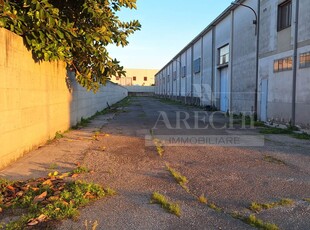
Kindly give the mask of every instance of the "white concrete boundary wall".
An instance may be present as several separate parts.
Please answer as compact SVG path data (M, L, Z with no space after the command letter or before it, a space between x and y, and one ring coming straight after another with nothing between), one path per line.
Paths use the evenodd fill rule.
M155 86L124 86L128 91L129 93L133 92L131 93L155 93Z
M107 102L111 105L122 99L128 95L128 90L113 83L108 82L106 86L101 88L97 94L88 92L74 81L73 73L69 74L71 81L72 89L70 93L66 83L66 77L67 73L64 62L47 62L35 63L30 52L26 48L23 43L22 38L4 29L0 28L0 147L0 168L7 165L35 147L54 137L57 131L65 131L80 121L81 117L86 118L107 107Z

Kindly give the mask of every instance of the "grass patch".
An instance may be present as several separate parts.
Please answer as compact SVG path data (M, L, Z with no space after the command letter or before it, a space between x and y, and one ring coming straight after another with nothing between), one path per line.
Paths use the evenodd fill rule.
M294 138L304 140L310 140L310 135L304 132L302 133L296 133L293 131L298 131L298 128L294 127L289 127L285 129L278 128L274 127L267 127L261 130L260 129L260 133L265 134L285 134L289 135Z
M268 162L277 164L282 165L286 165L286 163L284 161L270 155L264 155L263 158L263 160Z
M91 118L85 118L81 117L80 123L79 121L75 126L70 127L74 130L78 129L82 127L86 127L91 121Z
M176 203L169 202L169 200L163 195L157 192L154 192L152 195L151 201L150 201L153 205L153 203L160 204L162 208L163 208L168 211L168 212L173 214L179 217L180 217L181 213L181 211L180 206Z
M91 171L87 168L88 167L83 166L79 166L71 172L74 174L78 174L87 173Z
M306 133L292 133L291 136L297 139L306 140L310 140L310 135Z
M280 201L269 203L262 203L252 202L249 208L251 210L255 212L260 212L260 211L269 209L274 208L280 206L288 206L293 204L294 202L293 200L289 199L281 199Z
M54 140L55 139L60 139L64 137L64 135L60 132L62 131L57 131L55 134Z
M131 101L129 97L127 97L122 100L113 105L112 104L112 108L124 107L128 107L131 103Z
M73 130L78 129L82 127L86 127L91 121L93 119L98 116L103 115L110 113L125 112L123 111L118 110L119 107L124 107L130 105L130 99L127 97L125 98L119 102L110 106L109 106L101 111L97 111L94 115L88 118L85 118L81 117L81 120L76 125L71 127Z
M53 170L58 168L59 167L57 163L52 163L49 165L49 169Z
M155 139L152 141L154 141L156 148L156 150L159 156L162 157L164 152L164 148L163 148L162 144L159 139Z
M6 224L4 229L25 229L36 224L40 229L41 223L45 226L48 221L53 220L59 220L67 218L76 218L79 214L78 208L84 206L93 200L96 200L107 195L113 195L111 191L106 190L99 185L91 183L87 183L79 181L66 181L59 176L53 176L53 180L51 177L25 181L11 182L4 180L0 180L0 188L1 200L0 205L4 212L9 209L22 209L24 214L17 220Z
M223 210L215 204L214 203L210 203L209 202L208 207L216 211L216 212L220 212Z
M262 221L264 220L259 219L254 215L253 214L248 217L246 217L242 220L246 223L252 226L260 229L269 230L279 230L279 227L272 223Z
M240 124L249 126L260 127L265 127L265 123L261 121L257 121L257 118L253 115L246 115L242 114L236 115L238 114L233 114L231 115L226 115L228 116L232 116L234 125L235 124Z
M165 98L164 99L162 98L158 100L160 101L160 102L165 104L172 105L182 105L182 102L178 101Z
M302 200L309 202L310 204L310 198L305 198Z
M273 127L267 127L269 128L265 128L261 130L260 129L260 133L265 134L291 134L294 132L290 129L284 129Z
M198 197L198 201L204 204L207 204L207 199L204 194L202 194Z
M179 185L183 188L188 192L189 192L189 190L187 186L186 185L188 182L187 178L184 176L179 172L172 168L167 164L166 165L167 170L171 173L171 174Z

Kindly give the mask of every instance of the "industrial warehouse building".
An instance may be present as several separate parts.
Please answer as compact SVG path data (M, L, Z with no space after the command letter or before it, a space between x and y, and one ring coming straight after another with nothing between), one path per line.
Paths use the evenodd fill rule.
M310 127L310 7L310 0L239 0L230 6L186 46L168 63L156 74L155 82L157 95L174 99L197 105L237 114L241 113L252 114L257 113L259 119L265 121L269 120L279 122L297 124Z

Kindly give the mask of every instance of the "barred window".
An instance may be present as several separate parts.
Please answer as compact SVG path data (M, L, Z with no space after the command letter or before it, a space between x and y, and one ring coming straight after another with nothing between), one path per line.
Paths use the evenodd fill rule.
M292 16L292 4L291 0L290 0L283 3L278 6L278 31L280 31L287 28L291 26Z
M300 58L299 63L300 68L305 68L310 67L310 52L306 52L308 53L304 53L300 54Z
M274 61L274 72L280 72L285 71L292 70L293 63L292 61L292 57L288 57L280 59Z

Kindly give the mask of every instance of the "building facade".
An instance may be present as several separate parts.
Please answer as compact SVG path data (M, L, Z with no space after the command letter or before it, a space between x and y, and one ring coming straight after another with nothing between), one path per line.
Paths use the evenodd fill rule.
M125 69L126 73L126 76L122 77L114 77L110 80L113 82L123 86L153 86L155 83L155 74L159 71L155 69Z
M310 0L298 0L286 1L270 0L268 1L261 1L261 18L259 68L259 90L260 94L258 98L259 104L259 115L262 120L272 120L278 122L285 122L294 121L302 126L310 126L310 22Z
M252 114L256 113L259 119L264 121L273 120L280 122L291 122L309 126L310 120L309 116L310 112L310 60L309 56L310 30L310 1L308 0L237 0L231 5L185 47L168 63L156 74L156 94L161 96L184 101L184 102L217 109L224 112Z

